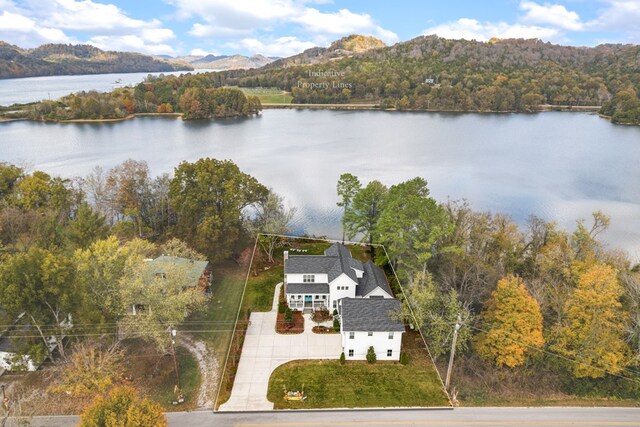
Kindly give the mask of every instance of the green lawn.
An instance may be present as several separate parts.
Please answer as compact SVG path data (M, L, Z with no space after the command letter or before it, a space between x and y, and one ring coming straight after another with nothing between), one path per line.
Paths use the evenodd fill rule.
M433 369L422 363L411 363L406 366L390 362L371 364L364 362L348 362L344 365L340 365L339 361L325 361L302 360L290 362L279 367L274 371L269 382L268 399L274 402L274 409L335 408L397 407L448 406L449 404L436 373ZM303 386L307 398L304 402L284 401L284 390L301 390Z
M219 361L223 361L230 341L239 307L247 271L247 267L241 267L232 262L213 268L212 296L203 309L193 314L182 328L186 330L193 331L195 336L206 341L210 350L215 352Z
M244 87L240 88L246 95L251 96L256 96L260 99L261 103L276 104L289 104L293 101L293 96L288 92L282 90L278 88L265 88L259 87L255 88Z
M171 380L167 379L152 391L151 398L162 405L167 410L184 410L196 408L197 403L197 399L199 392L201 377L197 361L193 355L187 350L181 347L177 347L177 355L182 391L185 398L185 403L178 405L174 405L170 403L177 398L174 392L175 378L173 359L167 356L163 364L168 369L162 369L170 376Z

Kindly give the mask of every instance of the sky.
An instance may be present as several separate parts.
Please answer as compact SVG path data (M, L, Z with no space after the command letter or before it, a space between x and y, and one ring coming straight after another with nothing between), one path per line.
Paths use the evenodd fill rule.
M133 51L156 55L261 54L268 56L289 56L315 46L327 46L336 39L354 33L376 36L389 45L422 35L435 34L445 38L485 40L492 38L536 38L558 44L592 46L603 43L640 43L640 0L553 0L549 2L533 0L300 0L0 0L0 40L26 48L35 47L45 43L87 43L106 50Z

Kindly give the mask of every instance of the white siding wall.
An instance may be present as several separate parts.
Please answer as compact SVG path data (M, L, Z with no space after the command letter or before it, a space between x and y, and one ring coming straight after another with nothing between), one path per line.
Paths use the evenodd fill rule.
M385 298L393 298L389 294L380 288L378 287L365 296L365 298L369 298L372 296L381 296Z
M303 274L287 274L285 275L286 279L286 283L304 283L303 280ZM321 274L307 273L310 274L314 274L315 276L315 282L313 283L328 283L328 275L326 274Z
M369 346L373 346L378 360L399 360L401 349L402 332L393 332L393 339L389 339L389 332L373 332L373 336L368 336L368 332L358 331L354 332L354 339L349 339L350 331L343 331L342 336L343 350L347 360L365 360ZM392 350L392 356L387 358L387 350ZM349 356L349 350L354 350L354 357Z
M357 283L344 274L342 274L329 284L330 288L330 309L333 310L333 301L338 301L339 299L347 297L354 298L356 293L356 289ZM346 290L338 290L338 287L345 287L345 286L349 288Z

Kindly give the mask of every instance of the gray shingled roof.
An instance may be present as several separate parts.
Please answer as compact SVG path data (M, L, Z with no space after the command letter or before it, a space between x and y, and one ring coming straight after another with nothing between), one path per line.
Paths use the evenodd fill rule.
M393 298L343 298L341 301L340 311L343 331L356 331L387 332L404 331L405 327L402 321L393 318L392 314L400 311L400 300Z
M355 282L357 282L357 277L353 268L363 269L361 262L353 259L348 249L343 245L339 243L335 243L326 250L324 256L312 255L290 255L285 262L285 274L327 274L329 283L344 273Z
M364 273L363 278L357 280L359 284L356 288L356 295L363 297L365 296L378 287L381 288L392 297L393 295L389 285L385 274L382 269L369 260L364 265Z
M287 283L286 288L286 293L289 294L305 293L308 294L329 294L329 285L320 283Z

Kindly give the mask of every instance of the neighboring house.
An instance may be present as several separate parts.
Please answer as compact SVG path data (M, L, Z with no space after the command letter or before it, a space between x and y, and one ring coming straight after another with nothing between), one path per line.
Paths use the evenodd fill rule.
M146 260L146 281L151 282L157 278L161 278L166 279L169 274L173 271L185 269L186 274L188 278L188 286L185 286L183 290L197 288L208 294L212 283L212 272L208 262L173 256L162 255L155 259ZM145 309L144 301L133 305L132 306L131 314L135 315L139 312Z
M30 356L25 354L31 346L38 345L43 342L38 336L38 331L29 322L24 312L15 321L5 329L0 332L0 373L2 370L13 371L34 371L38 369L46 357L42 356L42 360L33 360ZM47 345L51 353L56 349L57 345L55 337L51 336L47 340ZM61 324L66 324L71 325L70 321L65 321ZM2 318L6 318L6 316L0 316Z
M325 251L324 255L290 255L288 251L284 251L285 293L286 300L290 308L301 310L314 310L325 308L338 311L341 321L341 329L344 353L347 359L365 359L368 346L373 346L379 360L399 360L401 341L404 328L403 322L394 319L394 312L400 311L400 302L394 297L384 273L373 261L362 262L353 258L347 248L339 243L335 243Z

